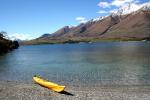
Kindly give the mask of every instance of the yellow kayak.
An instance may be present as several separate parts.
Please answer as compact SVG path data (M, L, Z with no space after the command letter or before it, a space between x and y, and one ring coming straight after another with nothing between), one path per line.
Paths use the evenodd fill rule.
M40 85L55 91L57 92L61 92L64 91L65 87L66 86L62 86L52 82L50 82L46 80L40 78L36 76L35 77L34 75L33 80Z

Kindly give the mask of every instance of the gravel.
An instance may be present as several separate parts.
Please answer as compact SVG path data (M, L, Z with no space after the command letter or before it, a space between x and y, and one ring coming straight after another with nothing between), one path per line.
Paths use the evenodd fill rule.
M150 86L103 86L93 87L89 87L83 86L85 87L67 86L64 93L57 93L46 88L45 88L33 83L25 83L5 81L6 82L0 82L0 100L150 100Z

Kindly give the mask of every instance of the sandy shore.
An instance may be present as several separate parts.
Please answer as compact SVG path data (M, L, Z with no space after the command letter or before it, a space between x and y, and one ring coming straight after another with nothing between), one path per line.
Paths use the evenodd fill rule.
M91 87L83 87L69 86L66 88L66 92L62 93L57 93L42 87L36 84L32 84L16 82L10 82L6 81L8 82L0 82L0 100L150 100L150 86L109 86Z

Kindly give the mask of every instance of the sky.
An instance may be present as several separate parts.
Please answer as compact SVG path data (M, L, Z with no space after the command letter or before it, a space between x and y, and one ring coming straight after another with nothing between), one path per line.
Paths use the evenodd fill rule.
M142 3L150 2L150 0L0 0L0 31L6 31L11 38L29 39L37 38L38 37L45 33L53 33L59 29L65 26L75 26L81 23L85 23L89 20L100 16L104 16L108 15L113 12L121 6L123 6L127 4L128 3L133 3L139 6L139 4L144 4Z

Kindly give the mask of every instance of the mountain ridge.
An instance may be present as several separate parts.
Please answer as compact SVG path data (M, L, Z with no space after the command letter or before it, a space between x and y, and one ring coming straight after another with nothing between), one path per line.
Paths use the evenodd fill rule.
M130 11L120 10L120 9L116 12L113 13L109 16L99 17L95 19L93 19L85 23L81 23L81 24L75 27L72 27L66 26L51 34L44 35L36 39L26 42L26 44L30 44L49 43L65 43L84 42L94 41L109 40L119 40L117 41L124 40L149 40L150 38L150 3L148 3L143 6L139 7L138 10L134 11L133 9L131 12L132 7L133 8L131 5L126 8L127 9Z

